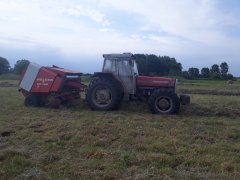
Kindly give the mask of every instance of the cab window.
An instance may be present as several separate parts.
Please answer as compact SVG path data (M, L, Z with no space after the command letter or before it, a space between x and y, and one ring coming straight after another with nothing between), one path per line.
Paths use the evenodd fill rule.
M131 76L132 74L130 63L130 61L128 60L120 60L122 61L118 61L119 67L119 75L124 76Z

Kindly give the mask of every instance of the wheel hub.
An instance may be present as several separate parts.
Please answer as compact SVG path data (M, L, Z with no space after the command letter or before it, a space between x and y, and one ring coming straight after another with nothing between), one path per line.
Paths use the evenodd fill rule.
M102 103L106 102L110 100L110 96L108 92L105 90L98 90L96 93L96 95L97 101Z
M102 87L97 89L96 88L95 95L94 102L100 106L106 106L111 102L112 98L111 93L109 89L104 87Z
M171 100L169 98L165 97L163 97L156 99L156 100L155 104L156 102L156 107L159 111L164 112L168 111L171 107Z
M164 99L159 100L158 104L159 106L160 107L164 109L167 109L168 108L170 104L168 100L164 98Z

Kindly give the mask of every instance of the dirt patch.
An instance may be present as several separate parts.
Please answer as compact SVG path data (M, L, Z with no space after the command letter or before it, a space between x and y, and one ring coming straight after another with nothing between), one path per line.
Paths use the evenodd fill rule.
M33 124L29 126L29 128L34 129L40 128L40 127L44 125L41 123L35 123L37 124Z
M16 132L14 131L5 131L1 133L1 135L2 137L6 137L10 136Z
M34 130L35 133L43 133L45 131L43 130Z

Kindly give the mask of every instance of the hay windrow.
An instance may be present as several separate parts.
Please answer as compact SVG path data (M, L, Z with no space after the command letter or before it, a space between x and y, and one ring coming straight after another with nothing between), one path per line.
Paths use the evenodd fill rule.
M212 95L227 96L240 96L240 91L235 90L233 91L216 90L200 89L178 89L178 93L187 94L195 94L208 95Z

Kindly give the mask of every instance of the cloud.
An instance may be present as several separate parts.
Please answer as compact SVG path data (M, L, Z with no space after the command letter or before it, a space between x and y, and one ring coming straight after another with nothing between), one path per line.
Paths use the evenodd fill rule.
M88 17L97 23L102 24L104 26L109 26L110 24L110 22L106 19L104 14L97 10L90 8L84 7L80 5L78 5L76 6L65 10L69 14L77 17L84 16Z
M231 14L224 14L216 8L216 0L183 0L179 1L173 0L144 0L140 1L136 0L129 1L127 5L120 0L103 0L108 4L117 9L137 14L142 21L145 28L151 29L155 29L160 32L166 32L175 36L178 36L189 40L207 44L216 45L224 41L228 38L224 32L222 28L230 24L236 25L236 22L240 22Z
M83 57L100 57L104 53L116 52L151 53L174 56L184 63L194 65L192 59L202 57L201 64L209 63L222 57L228 59L236 64L239 56L240 38L240 16L238 10L230 11L223 8L229 4L227 2L220 5L218 0L183 0L179 1L175 0L133 0L129 1L125 0L84 0L80 1L74 0L34 0L30 1L26 0L1 0L0 3L0 46L7 44L9 48L22 48L32 50L34 47L36 51L43 46L52 49L65 58L74 61Z
M96 10L86 7L78 5L78 3L74 3L66 4L63 0L62 3L52 3L51 5L37 1L30 2L28 1L13 1L9 3L6 1L1 1L0 5L2 12L1 17L6 18L6 20L1 20L1 24L6 24L0 30L3 35L2 39L11 39L12 40L7 42L13 44L11 45L17 47L21 46L26 48L31 48L32 44L25 42L34 42L59 49L62 54L67 57L78 56L89 54L101 54L104 52L122 52L127 51L140 52L144 50L150 50L152 46L150 43L140 43L129 35L122 34L115 29L111 28L105 15ZM92 26L85 22L80 18L73 18L65 15L67 10L72 10L67 12L77 17L86 16L92 19L93 21L103 26Z

